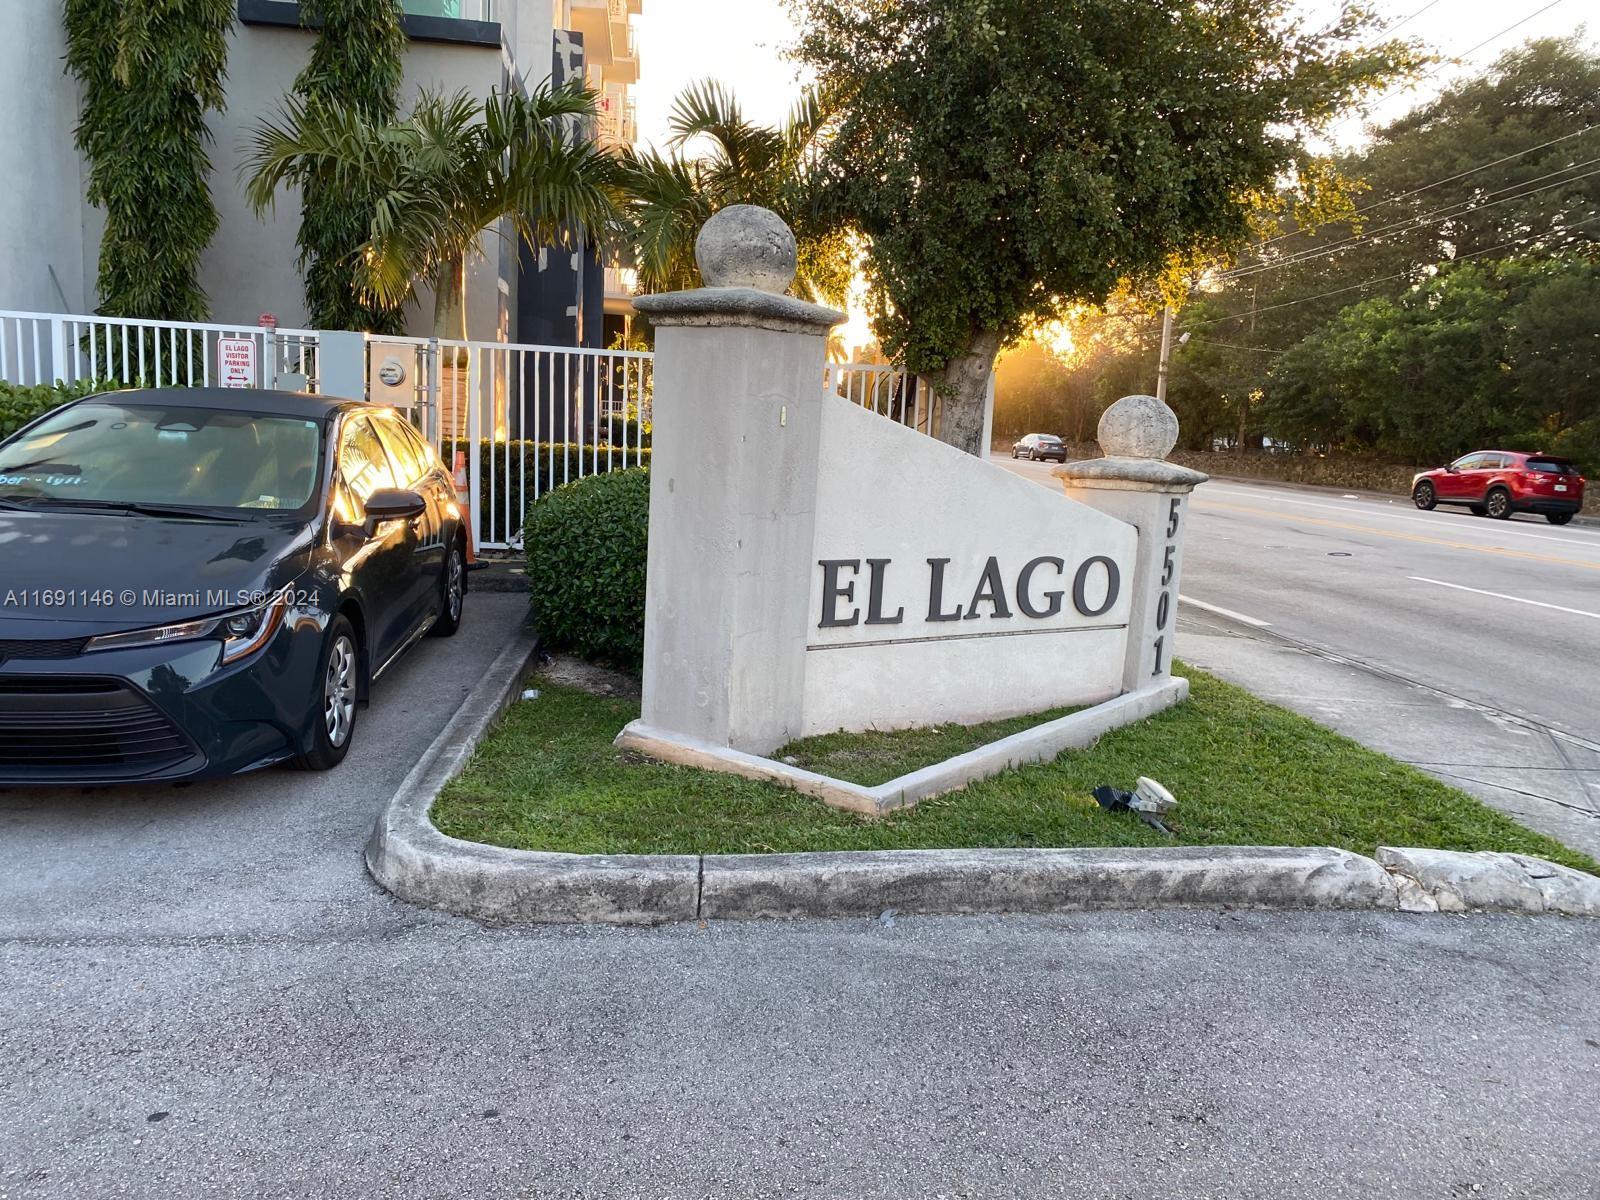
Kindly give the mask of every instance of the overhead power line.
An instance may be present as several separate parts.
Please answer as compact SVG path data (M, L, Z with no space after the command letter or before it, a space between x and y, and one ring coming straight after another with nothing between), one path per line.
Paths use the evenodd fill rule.
M1249 311L1190 323L1187 328L1193 330L1228 321L1243 320L1266 313L1370 287L1376 284L1411 278L1411 272L1401 272L1391 275L1369 279L1356 284ZM1453 258L1437 265L1448 266L1536 240L1545 235L1535 233ZM1599 216L1568 224L1567 229L1575 229L1600 221Z
M1400 194L1371 202L1353 210L1352 216L1368 212L1374 209L1406 199L1432 189L1566 141L1590 132L1600 126L1591 123L1583 128L1528 148L1434 181ZM1250 249L1261 249L1281 241L1308 233L1317 226L1287 232L1254 244ZM1346 218L1339 218L1327 224L1342 223Z
M1375 37L1387 37L1437 5L1442 0L1430 0L1405 17L1381 30Z
M1413 86L1424 83L1452 65L1459 65L1461 61L1560 4L1564 0L1551 0L1547 4L1464 51L1452 56L1451 61L1446 62L1414 82Z
M1281 260L1256 264L1220 273L1214 278L1225 281L1248 277L1289 266L1298 265L1363 245L1374 244L1392 236L1416 231L1459 217L1463 217L1589 178L1600 173L1600 167L1576 176L1567 173L1600 161L1599 156L1487 193L1486 197L1495 195L1516 190L1516 194L1485 202L1460 201L1430 213L1396 222L1365 234L1351 236L1326 246L1310 248ZM1556 175L1568 175L1540 187L1517 191Z

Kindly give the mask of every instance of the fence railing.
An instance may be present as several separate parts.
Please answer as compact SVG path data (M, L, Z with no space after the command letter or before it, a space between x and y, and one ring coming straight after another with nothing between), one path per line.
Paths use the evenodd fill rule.
M840 396L891 420L926 433L932 432L936 407L934 390L917 376L892 365L859 363L828 363L824 370L824 392Z
M0 380L26 385L90 381L127 386L206 386L239 380L241 353L254 364L247 386L317 391L323 376L356 395L364 378L366 397L403 408L437 449L469 503L478 549L519 549L524 515L531 504L551 489L581 477L648 463L651 448L653 355L648 352L400 337L324 338L319 331L0 310ZM925 434L938 430L938 397L926 381L888 364L830 363L824 368L823 390ZM363 351L360 361L339 362L347 340Z
M320 336L317 331L223 324L163 321L76 314L53 314L0 310L0 380L24 386L103 381L128 386L209 386L220 382L228 367L220 358L224 346L230 350L237 371L248 363L256 386L315 391L317 383L317 349Z
M646 464L650 453L653 356L646 352L435 339L386 338L369 341L368 395L404 408L457 476L458 487L473 503L475 543L480 549L517 549L526 508L550 489L581 477ZM396 386L384 383L384 368L405 379ZM410 361L393 370L397 351Z

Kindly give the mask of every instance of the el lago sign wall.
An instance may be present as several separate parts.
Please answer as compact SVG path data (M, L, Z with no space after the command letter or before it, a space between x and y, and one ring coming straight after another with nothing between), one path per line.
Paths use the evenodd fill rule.
M1104 458L1059 468L1060 490L1051 490L822 390L826 334L843 315L781 294L794 276L795 239L768 210L734 205L707 222L696 250L706 288L637 299L657 329L643 712L618 740L675 761L776 777L782 768L760 757L797 738L830 731L978 722L1068 706L1099 706L1101 729L1179 700L1187 689L1169 673L1188 492L1205 477L1164 461L1178 433L1172 411L1151 397L1128 397L1109 410L1099 429Z
M832 395L821 400L821 446L805 657L804 736L838 729L893 728L948 722L971 723L1070 705L1096 704L1121 693L1138 532L1126 523Z

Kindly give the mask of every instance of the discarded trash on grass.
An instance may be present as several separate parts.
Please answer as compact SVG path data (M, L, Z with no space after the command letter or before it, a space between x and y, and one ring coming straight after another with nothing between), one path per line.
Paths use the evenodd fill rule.
M1095 800L1108 811L1132 811L1143 821L1164 834L1172 836L1171 832L1159 818L1176 806L1177 800L1163 785L1147 777L1138 777L1135 792L1130 793L1105 785L1095 788L1092 793Z
M539 689L533 688L528 688L523 690L520 699L525 702L538 699L540 695Z

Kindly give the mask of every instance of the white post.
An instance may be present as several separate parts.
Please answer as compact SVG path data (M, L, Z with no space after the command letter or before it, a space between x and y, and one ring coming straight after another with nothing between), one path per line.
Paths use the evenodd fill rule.
M982 449L980 457L987 460L992 448L992 439L996 385L995 373L991 371L986 388L985 404L982 439Z
M1111 405L1101 419L1096 437L1107 457L1062 465L1053 472L1063 483L1066 495L1136 526L1139 537L1132 584L1128 650L1124 668L1123 691L1133 691L1159 684L1170 676L1189 494L1207 475L1163 460L1176 443L1179 427L1175 413L1161 401L1151 396L1128 396Z
M75 365L73 370L68 370L66 323L62 317L52 317L51 324L52 379L40 382L73 382L76 374Z
M367 399L367 372L368 368L367 335L361 332L339 331L325 331L320 334L318 349L318 386L321 394L354 400Z
M724 209L707 222L697 242L697 259L707 288L635 300L657 329L642 725L743 751L764 754L801 735L808 621L811 571L827 332L845 316L783 295L796 270L794 235L773 212L742 204Z

